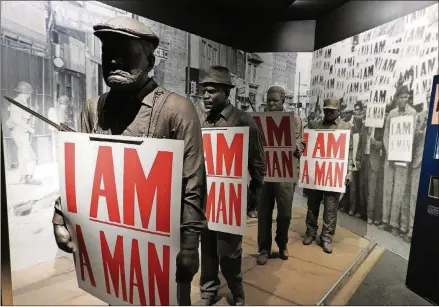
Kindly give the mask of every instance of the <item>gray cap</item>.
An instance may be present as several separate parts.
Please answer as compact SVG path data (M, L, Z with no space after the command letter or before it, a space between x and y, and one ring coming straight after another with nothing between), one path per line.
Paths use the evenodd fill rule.
M142 40L150 41L153 45L154 49L159 45L159 38L148 26L137 20L130 17L124 16L118 16L113 18L102 24L98 24L93 27L94 31L94 35L102 40L106 35L110 34L114 34L123 35L128 37L135 38Z
M332 98L327 98L329 99L325 99L324 102L323 109L331 109L336 110L340 109L340 101L338 99Z

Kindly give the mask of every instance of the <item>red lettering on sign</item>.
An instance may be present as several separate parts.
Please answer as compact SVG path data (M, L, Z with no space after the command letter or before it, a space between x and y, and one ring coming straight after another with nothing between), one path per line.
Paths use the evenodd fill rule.
M93 287L96 287L94 276L89 258L88 253L84 239L81 227L77 223L76 227L77 241L77 246L79 255L81 271L81 278L84 282L85 280L84 271L84 267L86 268L89 275L90 282Z
M217 144L216 175L224 175L223 170L223 161L226 169L226 175L229 176L231 175L232 163L234 160L234 176L238 177L242 177L242 170L243 142L244 134L240 133L235 134L232 143L229 148L225 136L226 135L218 133L217 136Z
M334 133L327 133L328 137L326 147L325 144L325 134L319 132L316 139L316 143L314 147L313 154L313 158L332 158L343 159L345 158L346 140L346 134L340 134L336 141Z
M226 183L222 182L212 182L208 194L206 205L206 216L209 222L217 223L221 222L225 225L234 225L233 220L235 215L236 226L241 226L242 191L242 185L240 184L228 183L228 195L226 195L225 186L226 188ZM223 221L219 221L221 217ZM217 194L217 189L219 190Z
M330 161L326 163L326 160L320 164L318 160L315 163L315 184L328 187L336 187L341 188L344 183L343 182L344 166L345 162L334 162ZM307 161L304 162L307 163ZM303 178L302 181L303 183Z
M106 289L107 293L111 295L109 275L110 273L114 291L114 295L119 299L119 284L122 288L122 300L127 301L126 281L125 274L124 250L123 241L123 237L119 235L117 237L114 250L114 254L112 255L105 236L104 232L100 230L100 241L105 280L106 284ZM119 283L121 280L121 285Z
M290 117L286 116L282 117L281 122L280 120L279 126L277 125L272 117L267 116L266 119L267 128L268 146L292 146L291 139L291 132ZM274 142L274 137L276 140L276 145ZM285 143L282 142L283 138L285 141Z
M216 183L214 182L212 182L210 188L207 198L206 207L206 216L208 221L211 222L215 221L215 215L216 209L215 211L216 193Z
M325 158L326 156L325 149L325 145L324 134L320 133L317 134L316 142L314 146L313 155L312 153L313 158L320 157ZM319 153L317 156L317 151L319 151Z
M112 222L120 223L120 216L118 204L114 170L114 166L112 152L112 148L108 146L100 146L98 150L92 193L90 208L90 217L97 218L99 198L104 197L106 198L106 202L109 220ZM104 189L101 189L101 182L104 182Z
M124 224L134 226L134 212L135 192L137 192L137 196L142 224L143 228L148 229L154 198L156 199L156 214L155 218L157 231L170 233L170 213L171 199L172 171L173 153L164 151L158 152L147 177L146 177L136 149L130 148L126 148L124 154L124 192L123 196L124 206Z
M308 160L304 160L303 172L302 175L301 182L307 184L309 184L309 175L308 164Z
M65 165L65 186L66 194L67 210L72 213L77 213L76 192L76 181L75 170L76 166L75 161L75 143L64 143Z
M215 171L213 159L212 144L211 139L211 135L207 133L203 133L203 145L205 160L206 167L206 171L207 175L215 175Z
M316 161L315 166L315 177L314 175L316 185L322 185L324 184L325 172L326 162L322 162L321 166L318 161Z
M302 156L306 157L307 156L307 152L308 144L309 134L308 132L304 132L304 140L306 145L304 150L302 154Z
M216 221L214 222L218 223L221 212L222 214L222 222L226 224L227 224L227 218L226 213L227 215L226 208L226 201L224 184L222 181L220 184L220 188L219 193L217 210L216 215Z
M345 163L343 162L336 162L335 165L335 179L334 186L338 186L340 188L343 186L344 182L343 183L343 178Z
M346 134L340 134L337 140L335 140L335 136L333 133L329 133L328 136L328 140L327 153L331 158L335 158L344 159L345 155L346 143Z
M162 251L163 258L162 259L163 266L161 266L155 244L151 242L148 242L148 262L149 296L150 301L149 304L151 306L156 306L155 285L157 285L161 306L165 306L169 305L169 279L170 257L170 247L165 245Z
M263 127L261 119L259 116L254 116L253 118L258 126L259 128L263 143L263 146L266 147L267 145L267 143Z
M134 305L134 287L136 287L139 295L140 306L146 306L146 298L141 264L138 240L134 239L132 241L131 253L130 270L129 294L129 303Z
M272 178L276 177L277 178L293 178L293 166L294 162L293 159L293 155L291 151L283 151L279 152L275 151L266 151L265 154L266 176Z
M233 215L235 215L236 222L236 226L241 226L241 213L242 185L238 183L237 190L239 191L236 191L234 184L230 184L229 187L230 198L229 199L229 220L228 224L233 226Z

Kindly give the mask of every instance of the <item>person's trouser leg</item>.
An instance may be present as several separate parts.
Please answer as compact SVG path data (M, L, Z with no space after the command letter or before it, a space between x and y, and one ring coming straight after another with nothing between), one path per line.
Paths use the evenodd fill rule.
M350 211L350 212L357 213L357 190L358 176L358 171L354 171L352 174L351 183L350 181L349 188L349 199L350 207L349 205Z
M368 187L367 180L367 174L369 169L367 167L368 161L368 157L366 157L362 164L362 167L360 171L358 171L358 181L357 190L359 191L357 197L358 195L357 200L358 204L356 205L360 208L357 209L358 211L361 215L363 217L367 216L367 185Z
M277 208L277 216L276 220L277 224L275 240L278 246L280 251L286 249L288 241L288 233L292 215L292 206L295 188L295 183L276 183L274 191Z
M372 168L369 168L368 177L368 188L367 215L368 219L375 220L378 218L375 215L376 201L382 202L381 201L383 200L379 199L376 199L377 191L377 187L379 183L378 177L378 173L377 171L373 171Z
M318 218L320 206L323 195L323 191L317 190L309 190L307 202L307 207L308 207L306 219L306 236L315 238L317 236L318 224Z
M235 300L236 299L240 299L244 300L245 297L242 282L242 236L228 233L224 233L218 232L218 253L220 264L221 271L223 275L227 282L229 288Z
M332 243L332 238L335 232L337 221L337 210L340 194L333 192L328 192L324 191L324 203L323 224L321 236L321 241L323 242Z
M271 253L272 237L272 218L274 206L274 190L273 186L275 183L267 182L263 184L261 194L261 198L258 215L258 249L259 253L263 253L268 255Z
M405 204L409 203L409 200L405 199L408 180L408 172L409 168L401 166L395 166L395 170L393 191L393 195L391 205L390 221L390 225L394 228L400 229L400 220L402 208L404 208Z
M218 240L217 237L218 232L208 230L201 233L201 264L200 285L201 299L213 299L217 295L220 285L220 281L218 276L219 270L219 259L217 251Z
M392 198L394 175L395 169L387 160L384 165L384 176L383 199L383 207L382 222L386 224L390 224L390 217Z

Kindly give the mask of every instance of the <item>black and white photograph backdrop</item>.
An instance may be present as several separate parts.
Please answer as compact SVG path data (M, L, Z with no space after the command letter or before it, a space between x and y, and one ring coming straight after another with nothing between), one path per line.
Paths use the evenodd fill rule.
M356 165L354 179L347 192L341 199L340 208L341 213L368 222L367 237L376 239L378 243L408 259L418 187L426 126L433 76L438 73L438 4L434 5L314 52L312 62L310 100L312 117L310 123L321 120L323 99L332 97L339 98L342 103L341 117L352 125L356 155L355 160Z
M8 96L29 107L56 123L65 123L75 130L79 128L79 115L83 105L88 98L102 94L108 90L102 77L101 64L101 42L93 34L92 26L119 15L127 15L147 24L160 38L160 43L155 52L155 67L150 73L159 84L172 91L189 98L197 107L202 100L200 84L210 65L221 64L230 68L236 86L229 98L235 106L249 112L258 111L265 109L266 92L271 85L281 85L287 93L285 108L299 112L305 122L308 115L312 53L251 53L229 47L154 21L121 10L96 1L1 1L1 96ZM55 155L57 132L45 123L6 101L2 97L1 112L4 135L5 168L7 181L8 209L10 229L11 262L13 272L24 272L27 268L49 262L61 256L71 257L58 249L54 239L51 221L54 203L59 194L57 163ZM302 206L305 200L297 198Z

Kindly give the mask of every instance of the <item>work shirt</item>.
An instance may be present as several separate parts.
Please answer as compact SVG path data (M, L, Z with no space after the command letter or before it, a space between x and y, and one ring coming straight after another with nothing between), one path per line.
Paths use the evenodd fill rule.
M31 114L27 112L15 105L11 104L9 108L10 114L10 122L12 123L10 128L13 129L19 130L25 132L27 132L30 127L30 122ZM28 103L25 100L17 98L14 99L19 102L23 105L27 107L29 107Z
M353 171L355 167L353 159L353 137L352 128L350 124L344 121L339 118L337 118L337 119L331 122L330 122L325 119L314 129L340 130L351 130L349 144L348 167L348 171Z
M81 114L81 132L90 133L106 134L173 139L184 141L184 150L182 182L181 233L181 248L186 249L198 248L199 242L199 233L208 227L204 211L204 206L206 202L206 191L207 187L202 139L200 122L194 106L188 99L174 93L169 92L158 86L154 80L150 79L143 89L139 93L131 95L113 90L103 95L99 98L91 98L86 104ZM161 108L159 102L161 95L169 95Z
M250 189L250 194L256 196L259 191L256 191L259 189L263 182L265 174L265 157L262 137L256 123L251 116L247 113L234 107L230 102L216 117L215 114L199 112L201 125L203 128L222 127L249 127L249 141L248 164L248 168L251 178L249 189Z

